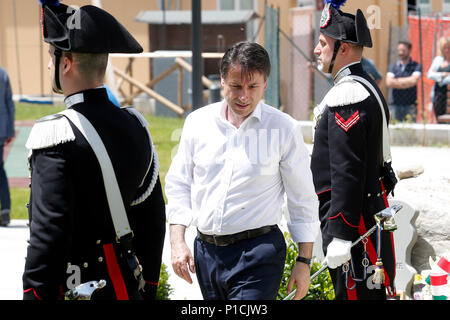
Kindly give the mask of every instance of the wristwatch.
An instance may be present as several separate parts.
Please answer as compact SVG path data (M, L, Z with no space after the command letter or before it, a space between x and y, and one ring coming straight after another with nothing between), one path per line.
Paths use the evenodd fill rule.
M296 259L297 262L301 262L306 264L309 265L310 265L311 261L311 258L307 258L300 256L299 255Z

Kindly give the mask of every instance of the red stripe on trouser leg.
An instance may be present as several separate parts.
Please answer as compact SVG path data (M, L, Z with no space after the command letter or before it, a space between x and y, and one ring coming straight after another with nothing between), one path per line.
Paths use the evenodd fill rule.
M387 197L386 191L383 183L381 179L380 181L383 197L383 199L386 207L389 207L389 203ZM394 261L394 265L396 266L396 261L395 248L393 232L390 233L393 257ZM386 279L387 279L385 284L387 288L388 286L389 288L390 284L387 273L385 272ZM396 268L394 268L394 280L396 276ZM389 294L391 297L390 291Z
M105 244L103 246L105 254L105 258L108 272L112 282L115 292L117 300L129 300L127 291L123 277L120 270L119 266L114 249L113 244Z

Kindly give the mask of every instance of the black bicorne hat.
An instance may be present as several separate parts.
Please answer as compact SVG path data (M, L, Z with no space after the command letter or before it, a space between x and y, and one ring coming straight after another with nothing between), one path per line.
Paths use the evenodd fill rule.
M109 13L97 7L89 5L84 6L78 9L73 8L55 1L41 1L42 7L42 22L44 41L63 51L86 53L141 53L143 49L133 36L127 31L123 25L119 22Z
M333 39L358 45L371 48L372 46L372 41L369 29L364 15L360 9L357 10L356 15L343 12L338 8L346 1L330 0L325 0L326 4L322 12L320 23L320 32Z

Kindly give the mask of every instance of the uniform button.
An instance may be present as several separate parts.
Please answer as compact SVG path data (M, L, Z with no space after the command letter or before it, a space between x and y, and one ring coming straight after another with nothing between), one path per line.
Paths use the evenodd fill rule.
M88 267L88 263L86 261L83 265L84 268L87 268Z
M368 193L367 197L371 197L371 195L372 194Z
M97 240L96 243L97 245L101 244L101 240Z
M377 197L380 197L380 193L379 194L378 192Z
M103 262L103 257L98 257L98 262Z

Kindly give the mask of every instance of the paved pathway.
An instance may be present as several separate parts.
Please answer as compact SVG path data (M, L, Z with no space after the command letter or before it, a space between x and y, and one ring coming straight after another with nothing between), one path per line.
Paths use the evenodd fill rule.
M16 122L15 129L16 127L16 135L12 142L5 147L4 154L4 166L7 174L10 187L28 187L29 183L28 156L28 150L24 147L34 122Z

